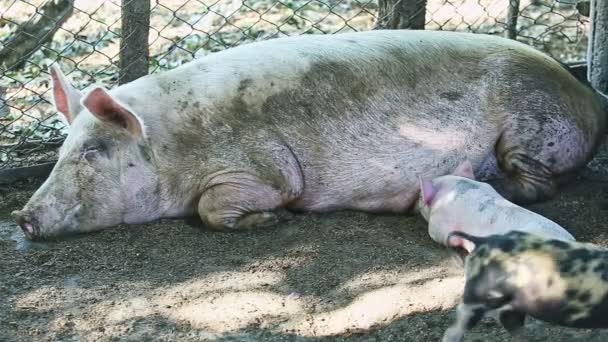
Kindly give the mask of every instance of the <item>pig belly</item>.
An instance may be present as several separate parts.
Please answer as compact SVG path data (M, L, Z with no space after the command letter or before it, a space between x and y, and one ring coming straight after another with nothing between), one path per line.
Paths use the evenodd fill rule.
M299 163L303 177L304 188L299 198L292 202L290 207L295 210L322 211L349 209L366 211L402 213L412 207L419 195L419 177L437 177L451 173L463 160L468 159L476 170L494 151L494 146L501 132L498 121L488 120L487 114L479 104L467 107L465 111L453 104L449 105L440 101L414 102L398 90L408 89L402 84L382 88L377 94L353 104L340 93L330 94L328 101L314 101L304 98L293 104L306 103L306 112L295 111L290 120L271 121L280 141L288 145ZM267 114L272 118L281 116L270 108ZM461 100L476 103L476 99L467 95Z
M376 185L371 182L365 184L359 183L356 189L348 188L348 184L340 185L336 184L332 186L323 184L318 184L312 185L295 201L289 207L289 209L300 211L324 212L343 209L350 209L371 212L382 212L403 213L413 206L418 197L418 188L416 183L400 181L396 180L395 182L386 182L381 186ZM330 190L333 186L337 190ZM361 187L367 184L367 188Z
M504 174L500 168L494 150L484 158L484 159L480 166L474 172L476 180L483 182L485 182L504 178Z
M329 167L325 165L318 165L302 163L305 187L301 196L288 207L295 210L323 212L344 209L350 209L371 212L404 213L411 210L419 197L419 176L432 177L449 174L463 159L468 157L474 160L478 160L477 166L485 159L481 153L478 157L466 156L464 152L452 151L446 154L434 154L423 149L419 150L413 149L403 155L396 154L390 158L369 158L361 159L354 163L346 163ZM354 156L343 156L345 160Z
M477 142L464 148L460 147L449 147L445 149L430 148L420 144L414 144L408 141L399 143L392 139L386 138L367 145L351 144L366 147L357 149L344 145L348 144L347 140L340 141L343 147L327 146L323 153L314 153L315 149L300 149L292 147L300 163L305 185L301 196L290 205L290 209L308 211L326 211L349 209L373 212L406 213L412 209L419 196L419 177L436 177L448 174L465 159L469 159L475 169L485 163L489 155L494 154L492 143L483 144L483 139L472 136L471 140Z

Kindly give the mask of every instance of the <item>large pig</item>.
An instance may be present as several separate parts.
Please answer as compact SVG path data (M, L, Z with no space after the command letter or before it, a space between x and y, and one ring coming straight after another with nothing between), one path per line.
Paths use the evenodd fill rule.
M433 177L451 172L463 159L470 159L479 180L490 180L508 198L522 202L538 201L553 195L558 180L582 168L592 156L605 130L604 98L570 74L562 65L532 48L512 40L486 35L434 31L381 30L369 32L291 37L252 43L215 53L166 72L147 76L108 91L96 86L83 93L71 87L57 67L51 69L55 108L64 115L71 126L53 172L22 210L15 212L16 220L30 239L45 238L71 232L86 232L125 223L141 223L165 217L181 217L198 213L205 224L215 229L237 229L276 223L276 209L321 212L342 209L402 213L413 207L418 196L418 176Z
M431 238L436 242L455 249L463 248L465 253L471 253L474 247L468 240L455 237L448 242L448 237L454 230L481 237L506 234L513 230L522 231L535 234L542 237L569 241L576 240L569 232L555 222L532 211L517 205L505 199L488 184L474 180L472 164L466 159L451 174L429 179L421 178L420 185L421 193L418 204L418 210L428 223L428 231Z

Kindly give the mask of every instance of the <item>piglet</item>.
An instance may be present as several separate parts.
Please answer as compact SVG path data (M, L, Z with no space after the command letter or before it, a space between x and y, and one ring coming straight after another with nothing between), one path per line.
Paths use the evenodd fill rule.
M466 331L472 328L488 313L495 313L502 326L514 335L524 337L524 322L527 315L548 323L562 326L578 328L608 328L608 250L586 243L545 238L535 234L515 230L505 234L482 237L459 232L450 233L447 240L463 240L475 247L465 260L465 284L463 300L457 307L457 321L444 333L443 342L456 342L461 341Z
M499 234L504 234L512 230L519 230L534 233L545 237L569 241L575 240L573 236L558 224L540 215L519 206L505 199L489 184L475 180L471 163L466 159L451 174L431 179L420 178L420 185L421 193L417 207L422 216L428 221L430 237L436 242L446 245L449 233L456 231L461 231L478 236L485 236ZM473 247L468 241L454 238L449 246L466 254L470 253Z

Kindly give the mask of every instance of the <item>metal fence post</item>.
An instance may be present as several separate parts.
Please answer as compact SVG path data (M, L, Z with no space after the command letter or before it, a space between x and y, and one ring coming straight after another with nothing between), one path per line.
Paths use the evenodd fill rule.
M148 74L149 52L148 42L150 22L150 0L122 0L122 13L121 17L122 27L122 37L120 41L119 70L119 76L118 85L127 83Z
M591 25L588 52L588 77L593 87L608 95L608 3L604 0L592 0L590 13Z

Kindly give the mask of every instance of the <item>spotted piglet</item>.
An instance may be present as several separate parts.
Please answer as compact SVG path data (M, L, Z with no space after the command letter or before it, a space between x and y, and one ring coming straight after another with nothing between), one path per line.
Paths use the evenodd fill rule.
M448 239L463 239L474 245L474 249L465 260L465 275L466 279L463 300L457 307L457 321L444 333L443 342L452 342L461 341L466 331L472 328L488 313L496 313L502 326L515 335L522 333L526 314L547 323L563 326L581 328L608 328L608 250L586 243L545 238L522 231L512 231L506 234L481 237L459 232L450 233Z

